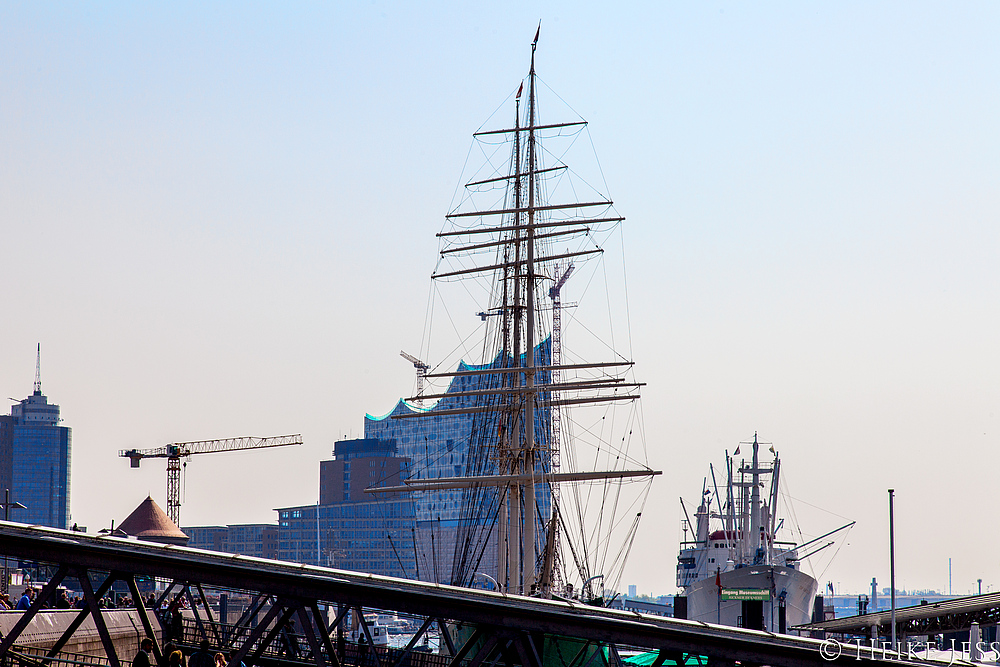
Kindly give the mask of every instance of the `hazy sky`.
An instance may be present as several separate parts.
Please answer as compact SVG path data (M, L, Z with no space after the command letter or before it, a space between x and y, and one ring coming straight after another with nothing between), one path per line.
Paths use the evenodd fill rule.
M186 476L182 524L275 521L273 508L316 502L319 464L340 436L362 434L364 413L383 414L413 388L413 370L397 352L419 349L437 240L474 132L526 75L529 43L541 18L538 69L545 82L587 120L608 186L625 223L634 356L641 381L650 464L665 472L655 483L625 582L646 592L673 593L681 495L695 503L709 465L756 431L777 446L805 535L816 535L851 519L859 522L831 565L816 575L843 590L861 592L873 576L888 586L887 488L896 488L897 584L947 590L950 557L955 592L1000 588L994 488L998 439L1000 288L997 281L1000 144L1000 6L992 3L651 3L611 8L609 3L46 4L2 2L0 11L0 272L0 390L17 399L31 392L36 343L42 343L42 387L73 429L72 518L94 531L126 516L149 493L165 507L165 464L153 460L132 471L116 451L205 438L303 433L302 448L192 458Z

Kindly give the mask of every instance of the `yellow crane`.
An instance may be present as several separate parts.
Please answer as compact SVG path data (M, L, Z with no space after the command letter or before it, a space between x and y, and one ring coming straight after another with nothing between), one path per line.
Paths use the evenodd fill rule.
M143 458L167 458L167 510L169 518L179 527L180 523L180 483L181 459L196 454L227 452L303 444L301 434L270 437L242 437L167 444L160 448L120 450L118 456L130 458L130 468L138 468Z

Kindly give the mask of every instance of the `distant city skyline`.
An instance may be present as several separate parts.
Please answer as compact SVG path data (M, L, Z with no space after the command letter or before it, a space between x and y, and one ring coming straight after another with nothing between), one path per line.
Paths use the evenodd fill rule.
M863 592L873 577L888 582L887 488L895 488L896 587L947 589L950 557L954 592L1000 586L996 564L982 558L1000 547L984 516L995 500L988 474L998 463L1000 283L997 278L1000 159L998 5L914 3L655 3L620 6L559 2L528 6L375 2L355 5L0 4L0 83L6 93L0 120L4 308L0 384L11 397L30 394L36 345L41 342L46 390L72 428L72 519L94 532L124 518L149 495L166 507L164 467L130 469L117 450L231 436L303 433L304 446L192 459L184 471L183 514L187 526L272 522L275 508L315 503L318 465L339 438L364 433L363 414L384 414L415 387L413 368L398 352L421 353L437 239L475 133L525 76L530 42L541 19L537 66L543 83L588 121L604 182L622 216L631 327L615 333L629 342L643 388L643 418L650 466L666 472L653 482L623 579L646 591L672 592L682 514L677 497L697 499L707 467L757 432L781 451L786 488L805 540L856 519L847 540L816 558L816 579ZM479 319L465 308L448 313L463 336ZM581 298L587 285L569 281L562 295L567 303Z

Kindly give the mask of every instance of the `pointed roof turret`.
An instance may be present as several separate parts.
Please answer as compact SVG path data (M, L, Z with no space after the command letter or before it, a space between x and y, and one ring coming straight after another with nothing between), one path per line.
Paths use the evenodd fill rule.
M122 531L141 540L166 544L186 545L189 539L149 495L117 528Z

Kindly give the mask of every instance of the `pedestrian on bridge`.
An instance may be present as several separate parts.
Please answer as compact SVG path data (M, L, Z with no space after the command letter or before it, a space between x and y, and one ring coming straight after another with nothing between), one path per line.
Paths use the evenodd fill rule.
M150 654L153 647L153 642L151 638L145 637L141 641L139 650L132 662L132 667L151 667Z
M168 663L169 667L186 667L185 660L183 652L179 650L175 650L170 653L168 659Z
M169 640L164 643L162 652L161 654L162 658L161 667L167 667L171 655L176 649L177 651L177 646L171 641Z
M34 596L34 591L31 587L26 587L22 596L16 606L16 610L29 610Z
M215 667L215 660L213 654L209 651L210 645L208 639L204 639L200 642L198 651L194 652L189 658L188 667Z

